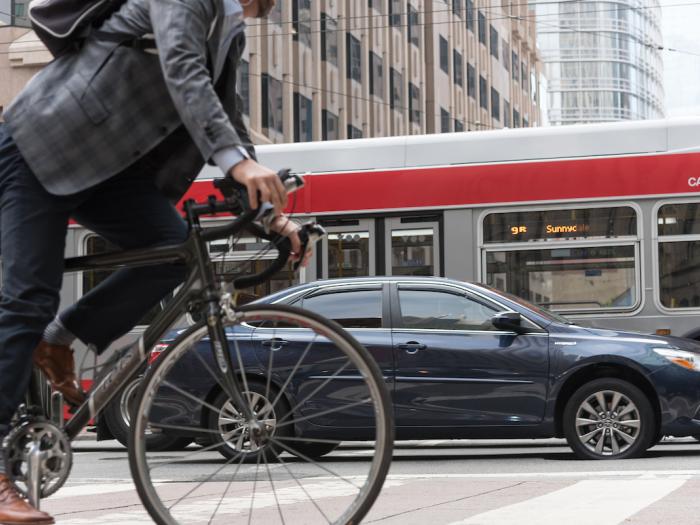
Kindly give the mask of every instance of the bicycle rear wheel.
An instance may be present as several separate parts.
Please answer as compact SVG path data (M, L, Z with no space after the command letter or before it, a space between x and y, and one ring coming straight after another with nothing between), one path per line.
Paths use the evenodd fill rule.
M313 313L286 306L249 305L236 311L236 322L225 322L229 348L245 397L258 422L251 429L229 396L210 345L206 326L199 324L182 333L154 363L144 378L134 414L129 455L131 468L140 498L154 520L161 525L240 522L272 524L356 524L364 517L379 494L390 464L393 444L393 422L391 405L382 374L368 351L338 325ZM147 437L155 431L194 438L201 447L165 455L146 449ZM319 447L334 452L323 459L304 453Z

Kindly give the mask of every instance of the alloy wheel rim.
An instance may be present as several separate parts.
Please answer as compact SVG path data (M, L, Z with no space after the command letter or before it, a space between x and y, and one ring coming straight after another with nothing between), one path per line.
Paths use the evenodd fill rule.
M229 398L222 406L218 414L218 423L219 437L224 444L236 452L252 453L262 449L267 445L269 438L274 436L277 424L276 412L270 400L265 396L255 392L244 392L243 397L248 401L257 422L264 431L260 439L251 434L250 425Z
M582 445L590 452L602 456L616 456L624 453L636 443L640 436L642 424L639 409L629 397L617 391L609 390L601 390L590 395L582 402L577 410L575 424L577 436Z

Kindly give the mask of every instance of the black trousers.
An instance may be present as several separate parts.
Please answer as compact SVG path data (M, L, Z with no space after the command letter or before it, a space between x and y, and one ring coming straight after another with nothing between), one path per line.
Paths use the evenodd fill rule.
M43 188L27 165L6 128L0 123L0 250L3 266L0 306L0 437L8 432L10 420L26 391L32 367L32 353L42 336L44 329L57 313L62 280L65 241L69 219L74 219L123 249L182 243L188 234L186 224L170 201L156 188L151 175L153 167L146 156L121 173L99 185L74 195L58 196L50 194ZM145 313L185 278L185 266L172 264L119 270L61 314L64 325L83 342L101 349L133 327Z

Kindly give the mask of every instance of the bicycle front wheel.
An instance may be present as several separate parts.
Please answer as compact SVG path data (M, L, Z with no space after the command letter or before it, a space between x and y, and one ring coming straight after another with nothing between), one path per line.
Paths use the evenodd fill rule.
M132 473L142 501L156 524L210 524L239 522L273 524L356 524L364 517L379 494L390 464L393 444L392 409L383 376L369 352L337 324L312 313L291 307L250 305L237 310L235 322L224 322L229 349L239 383L245 399L256 421L248 421L229 393L209 340L206 325L198 324L183 333L156 359L144 379L134 413L129 454ZM199 445L165 455L148 449L147 440L155 432L191 438Z

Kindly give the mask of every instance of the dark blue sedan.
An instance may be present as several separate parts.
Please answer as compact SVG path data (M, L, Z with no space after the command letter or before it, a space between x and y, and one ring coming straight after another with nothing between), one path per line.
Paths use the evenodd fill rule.
M258 301L291 305L314 311L341 324L373 355L385 377L392 396L397 439L506 438L536 438L565 437L578 457L593 459L638 457L665 435L683 436L700 435L700 344L690 340L584 328L518 298L482 285L437 278L380 277L320 281L294 287ZM187 436L207 441L215 434L224 455L231 458L238 448L226 436L236 434L232 425L239 415L226 395L215 386L203 363L212 361L209 345L201 342L199 363L195 359L177 379L179 387L195 399L207 400L205 404L173 398L169 405L185 405L176 424L184 427L208 427L205 436ZM350 415L338 413L315 419L302 417L304 408L310 402L320 408L336 399L348 385L337 381L337 392L328 386L313 399L297 403L292 392L289 405L302 414L294 430L298 438L310 439L296 448L309 456L320 456L333 450L332 440L364 440L369 434L361 411ZM265 326L242 325L228 332L232 349L235 343L251 367L264 367L270 353L283 344L287 353L303 352L308 343L306 331L278 326L273 333ZM269 403L261 391L252 393L260 411ZM303 385L295 385L295 392L308 392ZM312 370L306 379L314 381Z

